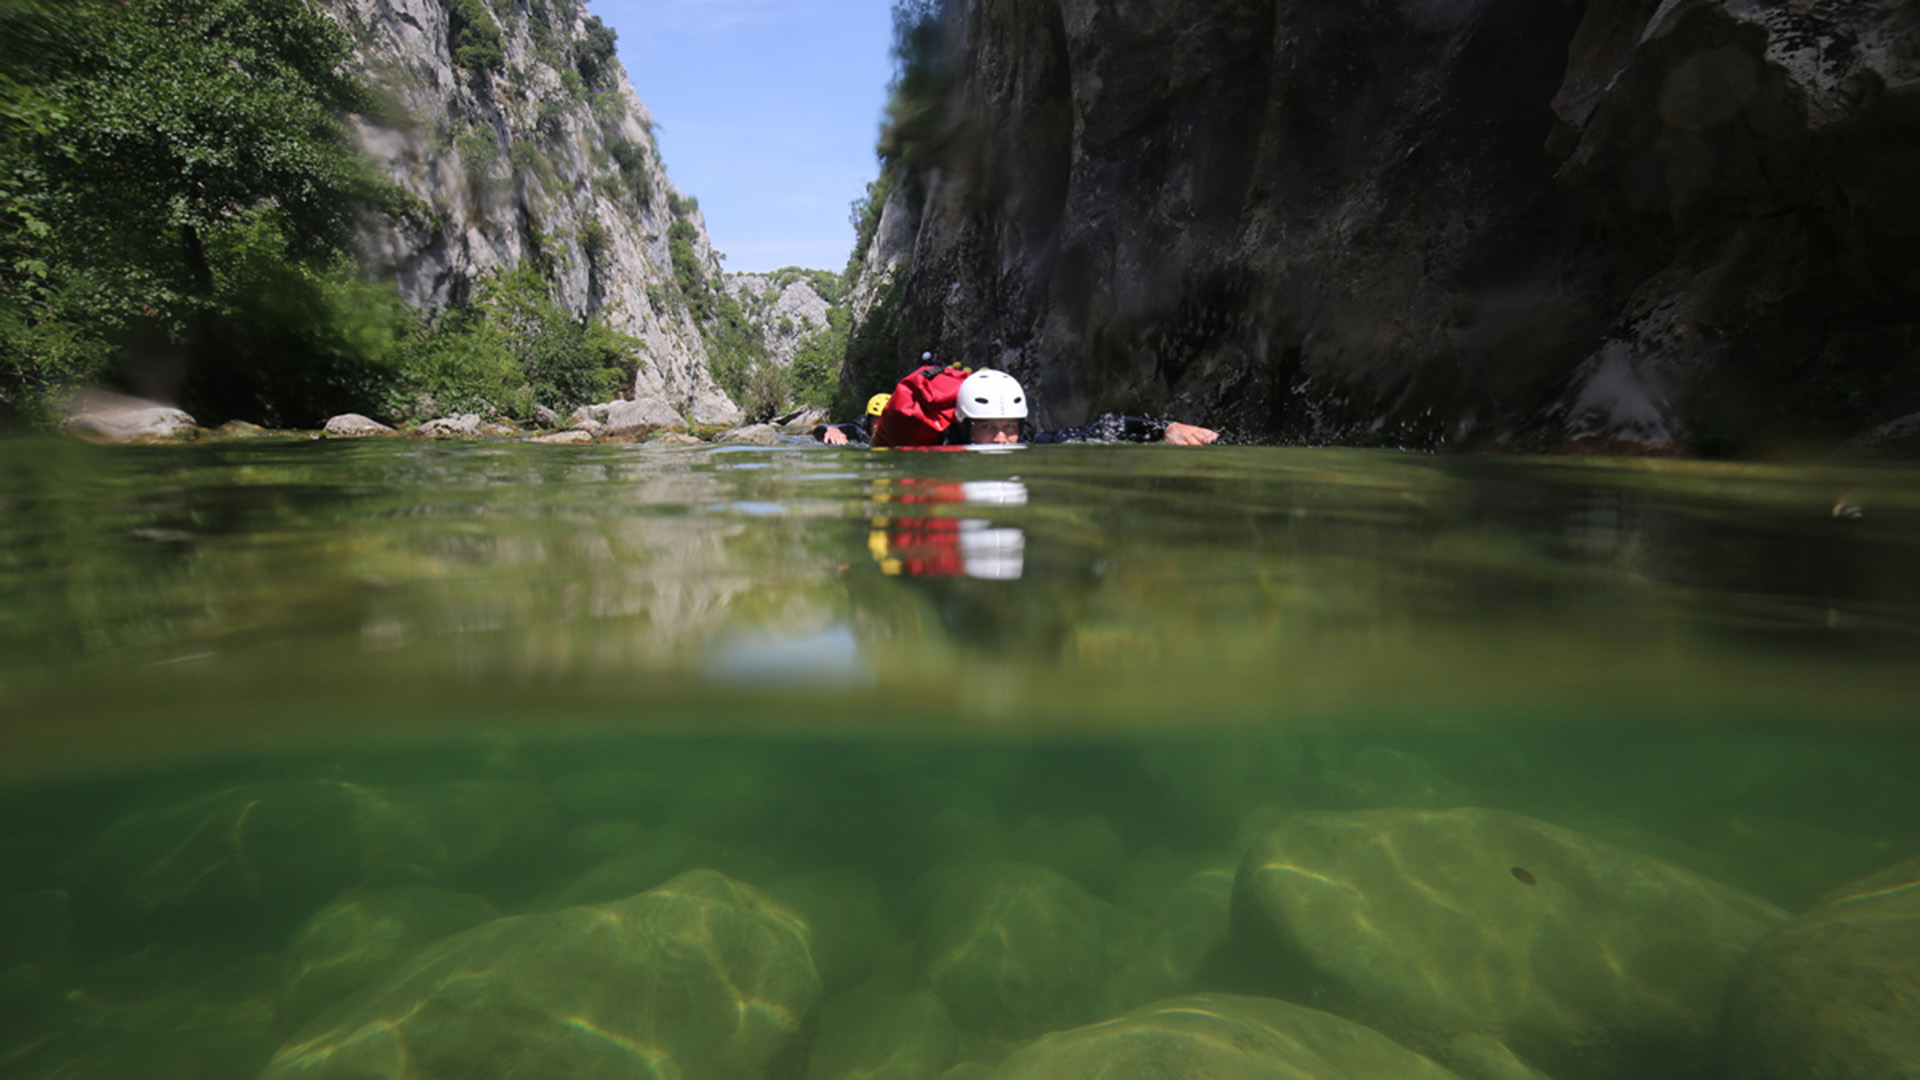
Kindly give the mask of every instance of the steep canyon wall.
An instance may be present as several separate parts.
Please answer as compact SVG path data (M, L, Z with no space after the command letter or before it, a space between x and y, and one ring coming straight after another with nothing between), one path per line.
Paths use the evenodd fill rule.
M946 6L940 121L907 157L893 212L911 221L869 265L906 263L896 350L903 366L927 347L949 360L1006 367L1031 383L1045 423L1075 422L1103 410L1148 411L1220 425L1252 438L1423 446L1491 446L1745 453L1900 433L1920 407L1920 8L1893 0L1368 0L955 0Z
M736 423L740 410L714 385L703 340L675 283L668 236L677 211L695 227L694 252L713 277L719 273L697 206L680 198L654 151L650 117L612 53L612 37L578 0L320 0L323 7L353 33L371 80L398 104L391 118L360 123L361 142L396 182L419 199L426 212L413 221L372 226L364 241L377 270L394 276L408 302L432 315L465 298L487 273L533 265L551 283L558 302L577 315L595 314L643 343L633 393L695 423Z

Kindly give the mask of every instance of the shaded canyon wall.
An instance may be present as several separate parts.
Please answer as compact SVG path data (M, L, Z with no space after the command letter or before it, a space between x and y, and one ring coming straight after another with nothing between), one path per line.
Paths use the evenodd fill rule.
M1920 6L1888 0L1587 0L1397 0L1344 4L1250 0L955 0L945 8L943 120L915 150L889 211L912 219L868 265L906 263L897 351L904 366L925 347L948 360L1005 367L1033 385L1043 424L1073 423L1102 410L1145 411L1220 425L1248 438L1395 445L1741 453L1898 435L1920 409Z

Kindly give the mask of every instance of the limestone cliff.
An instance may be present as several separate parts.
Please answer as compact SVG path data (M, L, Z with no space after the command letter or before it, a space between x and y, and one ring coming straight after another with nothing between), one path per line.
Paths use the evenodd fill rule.
M1920 412L1920 19L1920 8L1895 0L1578 0L1571 3L1435 0L1336 5L1298 0L955 0L945 5L939 124L905 155L913 241L896 361L904 366L923 346L949 358L1009 368L1032 383L1043 423L1073 422L1104 409L1141 410L1219 424L1251 437L1424 446L1489 445L1751 452L1782 442L1834 443Z
M782 368L790 367L802 348L830 328L830 315L836 304L820 291L823 286L837 296L838 290L832 287L833 275L823 271L784 270L769 274L732 274L725 276L724 287L740 304L744 312L759 333L769 358Z
M652 120L613 55L613 35L576 0L319 0L355 36L370 79L398 104L394 119L360 124L362 143L394 179L428 208L426 221L371 227L364 243L377 268L394 276L408 302L431 314L465 298L479 278L492 271L534 264L551 281L557 301L577 315L595 314L643 343L633 397L659 403L694 423L736 423L740 411L714 384L702 338L675 283L667 237L676 204L695 226L701 262L717 267L697 207L680 198L660 163L651 135Z

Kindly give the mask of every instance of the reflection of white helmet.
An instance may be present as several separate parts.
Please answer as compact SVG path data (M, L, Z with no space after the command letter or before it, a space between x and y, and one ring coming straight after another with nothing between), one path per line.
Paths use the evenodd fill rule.
M961 483L962 501L970 505L1026 506L1028 501L1028 493L1024 483L1018 480L1000 481L967 481Z
M966 576L986 580L1016 580L1022 577L1024 566L1024 533L1017 527L992 527L984 520L967 519L960 522L958 538Z
M1017 380L1002 371L983 368L971 374L960 385L957 404L959 415L963 420L1025 419L1028 413L1024 392Z

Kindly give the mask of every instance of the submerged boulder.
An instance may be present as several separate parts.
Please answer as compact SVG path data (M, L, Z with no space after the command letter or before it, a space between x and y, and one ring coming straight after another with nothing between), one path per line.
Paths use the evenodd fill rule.
M1265 955L1274 987L1290 997L1309 995L1336 1012L1377 1026L1412 1046L1440 1051L1463 1036L1484 1036L1510 1046L1519 1059L1559 1080L1698 1077L1712 1071L1722 999L1736 965L1751 944L1787 917L1770 904L1665 862L1517 814L1481 809L1445 811L1391 810L1299 814L1271 829L1250 849L1236 876L1232 931L1242 945Z
M922 936L927 980L963 1029L1000 1038L1026 1038L1092 1020L1107 971L1107 945L1103 926L1109 917L1105 906L1074 882L1052 869L1028 864L998 862L955 874L933 903L925 919Z
M295 1029L351 993L392 973L414 952L427 944L500 917L494 905L482 897L426 887L398 887L357 891L324 907L302 926L287 949L275 1012L283 1029Z
M763 893L711 871L700 870L624 901L493 921L430 946L387 980L342 1003L280 1049L261 1079L441 1080L469 1076L677 1077L683 1080L755 1080L795 1072L807 1021L821 994L805 924Z
M957 1032L940 998L926 991L897 995L878 987L864 987L826 1002L821 1009L819 1035L810 1059L806 1080L937 1080L953 1060L958 1046Z
M1828 895L1808 911L1760 941L1747 957L1730 987L1726 1013L1726 1057L1733 1080L1805 1080L1809 1078L1896 1080L1920 1077L1920 859L1913 859Z
M417 861L423 851L409 814L378 789L330 780L298 780L224 788L181 801L139 810L114 824L79 861L74 903L97 929L128 919L219 917L238 925L292 926L346 890L362 884L380 868Z
M1271 999L1223 995L1197 995L1155 1002L1115 1020L1049 1035L1008 1058L992 1075L993 1080L1241 1080L1458 1080L1455 1074L1378 1033L1336 1016Z

